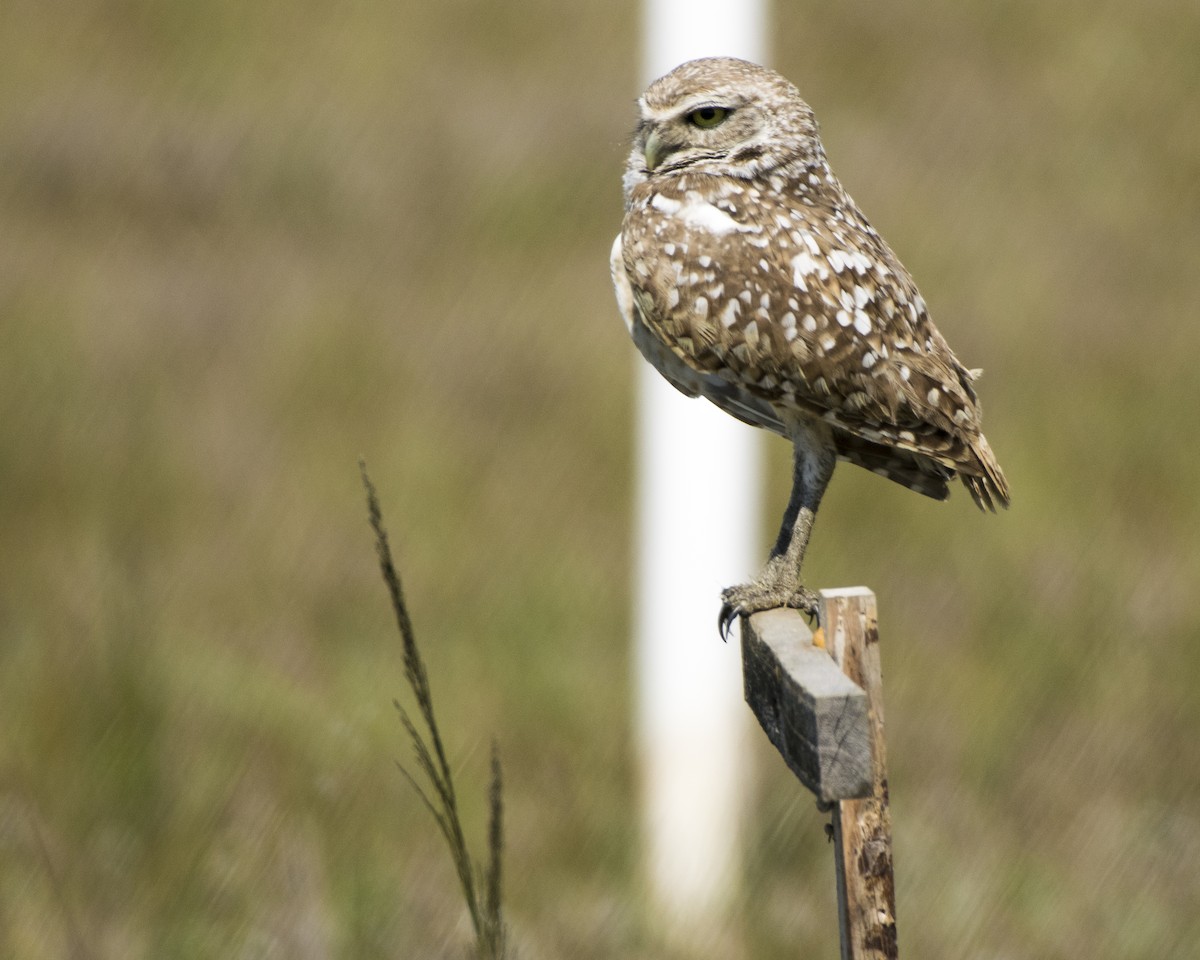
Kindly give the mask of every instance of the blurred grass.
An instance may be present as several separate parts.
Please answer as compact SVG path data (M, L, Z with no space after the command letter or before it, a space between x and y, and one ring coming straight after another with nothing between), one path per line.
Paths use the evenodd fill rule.
M524 957L658 956L640 910L627 679L632 354L608 290L606 255L620 218L619 175L637 84L633 5L565 9L545 2L364 5L9 1L0 12L0 545L0 954L17 957L454 956L467 938L449 864L390 762L405 749L391 706L402 670L360 505L356 458L367 457L385 505L465 798L482 798L492 735L505 752L510 921ZM1179 0L1143 4L857 3L779 10L775 61L815 106L839 174L917 276L940 326L967 364L983 366L987 431L1012 481L1015 508L1000 519L923 501L862 473L840 470L815 531L811 583L873 585L883 612L901 947L916 956L1183 958L1200 935L1199 505L1200 454L1186 427L1199 405L1196 254L1200 247L1200 12ZM829 857L818 817L763 746L740 927L748 956L836 955ZM783 504L787 451L774 444L770 525Z

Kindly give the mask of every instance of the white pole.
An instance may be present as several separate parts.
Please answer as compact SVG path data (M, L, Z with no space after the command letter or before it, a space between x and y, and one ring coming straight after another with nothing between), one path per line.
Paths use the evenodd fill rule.
M708 937L722 917L739 872L742 794L749 775L744 748L750 714L743 704L739 643L722 643L716 630L721 588L753 577L764 558L760 553L761 442L758 431L739 423L706 402L682 397L639 357L638 523L636 616L637 732L639 736L647 881L655 910L670 934L696 940ZM765 0L645 0L643 78L647 83L688 59L710 55L731 55L761 62L765 59Z

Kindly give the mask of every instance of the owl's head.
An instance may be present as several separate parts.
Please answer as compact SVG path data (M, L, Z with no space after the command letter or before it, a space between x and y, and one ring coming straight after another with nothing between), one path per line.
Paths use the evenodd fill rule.
M692 170L750 179L774 172L792 173L825 159L814 115L795 87L776 72L745 60L717 57L688 61L652 83L638 102L640 116L625 174L626 192L647 179Z

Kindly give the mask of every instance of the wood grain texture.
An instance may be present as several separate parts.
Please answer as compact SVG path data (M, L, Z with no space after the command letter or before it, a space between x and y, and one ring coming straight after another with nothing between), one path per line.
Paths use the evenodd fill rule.
M874 593L864 587L820 591L820 618L829 652L848 677L864 689L868 700L872 771L872 792L868 798L840 801L834 808L833 819L843 960L893 960L898 956L893 867L877 614Z
M825 803L849 797L869 796L873 787L867 694L840 669L826 651L813 645L812 636L802 616L794 610L773 609L743 619L742 641L745 697L770 740L799 780Z

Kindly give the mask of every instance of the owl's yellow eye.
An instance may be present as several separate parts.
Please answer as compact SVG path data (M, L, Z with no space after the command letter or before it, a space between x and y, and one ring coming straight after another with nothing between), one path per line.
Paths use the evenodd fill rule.
M702 129L711 129L721 124L729 115L731 111L726 108L715 106L704 106L690 112L685 116L689 123Z

